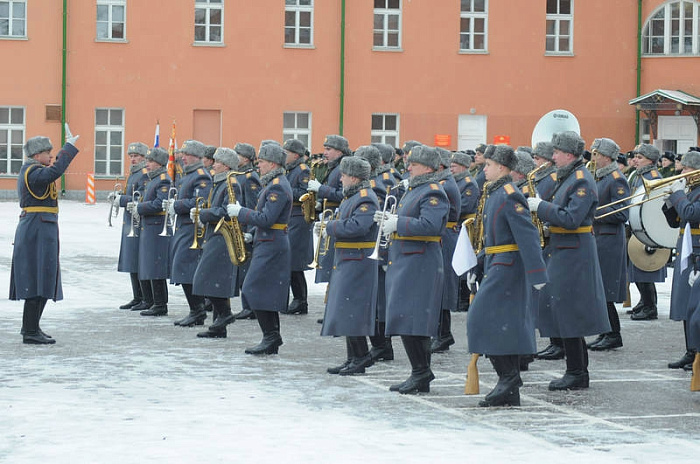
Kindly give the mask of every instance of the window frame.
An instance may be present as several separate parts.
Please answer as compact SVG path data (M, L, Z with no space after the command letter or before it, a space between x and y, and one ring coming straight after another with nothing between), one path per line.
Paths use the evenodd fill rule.
M0 39L4 40L23 39L28 39L27 30L28 25L27 16L27 12L28 12L26 0L2 0L2 3L8 3L8 15L7 19L8 23L8 34L4 35L0 34ZM22 21L24 24L23 31L23 35L16 35L12 34L14 23L16 21ZM22 4L24 7L23 15L24 14L23 18L19 19L14 17L12 13L16 4Z
M97 0L96 5L96 23L95 40L98 42L127 42L127 0ZM100 22L97 18L97 11L100 6L108 6L108 17L107 22L109 37L99 37L97 27ZM119 38L114 38L112 34L115 22L113 19L114 7L123 7L123 37Z
M385 7L386 8L373 8L373 50L378 51L402 51L402 20L403 0L398 0L399 4L398 9ZM388 25L389 17L395 15L398 19L397 40L397 45L388 45L389 30ZM383 25L381 30L374 29L374 21L379 14L383 17ZM374 44L374 35L381 31L382 32L383 40L383 45L378 45ZM390 0L383 0L386 6ZM395 30L391 30L392 33Z
M221 46L225 45L224 36L224 25L225 21L224 12L225 8L224 7L225 0L195 0L194 8L195 12L193 20L194 28L194 45L201 46ZM210 24L212 10L220 10L221 23L218 27L220 27L220 41L215 41L211 40L211 27L217 27L218 26ZM199 9L205 10L205 24L197 24L197 10ZM197 40L197 27L205 27L205 40Z
M310 5L300 5L298 0L293 0L297 3L293 5L288 5L285 1L285 14L284 37L284 46L288 48L314 48L314 11L315 9L314 0L309 0ZM300 42L300 32L302 29L300 18L301 14L306 12L310 13L309 39L309 43L304 43ZM293 26L288 26L286 23L286 14L292 11L295 15L295 21ZM287 42L287 29L293 28L295 40L294 42Z
M643 57L691 57L700 55L700 2L688 0L672 0L659 5L647 18L643 26L640 46ZM681 38L690 37L691 41L691 49L689 53L672 50L674 39L678 39L678 51L682 43ZM671 12L674 5L678 5L679 16L678 20L678 34L673 36L673 29ZM663 22L663 35L649 35L653 30L654 21ZM654 48L653 41L661 38L663 51L655 52L649 51ZM692 6L692 16L688 19L685 15L685 4ZM685 32L686 21L691 21L691 29L690 33ZM662 12L664 18L655 18Z
M94 147L93 170L95 174L95 178L111 178L123 176L125 163L125 159L124 152L125 146L124 142L125 138L125 108L97 107L94 113L95 120L94 133ZM116 146L111 143L111 137L112 133L118 131L121 133L120 152L118 159L119 165L119 172L111 172L111 163L118 160L111 158L112 148ZM108 124L98 124L97 117L99 111L108 111ZM121 111L121 125L116 125L110 124L113 111ZM99 144L97 139L99 130L106 132L106 144ZM105 146L105 160L98 160L98 147ZM105 163L105 173L98 170L98 162Z
M474 4L475 0L468 0L471 5L472 11L465 11L461 9L461 2L460 5L460 20L459 43L459 53L469 54L488 53L488 0L483 0L484 4L484 12L474 12ZM483 40L484 48L474 48L474 37L482 33L477 34L474 30L474 24L476 19L483 19L484 23ZM470 21L470 31L466 32L462 30L462 21L466 19ZM463 38L464 35L468 36L468 40L470 44L470 48L462 48Z
M26 107L22 106L17 106L9 105L7 106L0 106L0 108L8 110L8 114L9 118L7 123L0 121L0 131L6 131L7 135L7 142L5 146L7 153L5 158L0 159L0 163L4 164L0 170L0 177L17 177L25 158L23 148L26 141ZM17 144L12 142L12 131L18 131L19 129L22 133L22 139L19 145L19 158L12 158L12 149L13 145L17 146ZM11 116L12 110L22 109L22 123L13 123ZM12 171L12 161L18 161L18 168L16 172Z
M400 113L372 113L371 118L371 130L370 137L371 143L388 143L396 148L400 140ZM396 123L396 129L386 129L386 125L387 117L395 117ZM382 117L382 129L374 129L374 117ZM386 137L394 137L395 141L392 143L386 141Z
M552 13L546 11L545 32L545 55L552 56L573 56L574 52L574 24L575 14L574 12L575 0L570 0L570 14ZM559 50L560 40L564 37L569 37L569 49L564 51ZM568 22L569 26L569 31L568 35L562 35L560 32L562 22ZM550 20L555 22L555 32L551 35L547 33L547 24ZM547 50L547 41L549 38L553 38L556 50ZM561 7L561 0L553 0L557 2L557 10L559 11Z
M312 112L308 111L283 111L282 136L282 140L284 141L291 138L295 139L299 139L298 135L303 135L308 137L308 141L304 144L311 154L312 150L311 148L312 138ZM294 115L294 123L295 127L291 128L285 126L285 115ZM299 127L298 122L299 116L300 114L307 115L308 127Z

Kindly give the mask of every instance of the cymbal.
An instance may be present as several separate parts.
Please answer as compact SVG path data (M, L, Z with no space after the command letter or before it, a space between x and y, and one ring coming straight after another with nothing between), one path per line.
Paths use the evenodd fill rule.
M628 255L632 263L638 268L643 271L651 272L659 270L667 263L672 249L664 248L651 248L641 242L634 234L629 240L628 245Z

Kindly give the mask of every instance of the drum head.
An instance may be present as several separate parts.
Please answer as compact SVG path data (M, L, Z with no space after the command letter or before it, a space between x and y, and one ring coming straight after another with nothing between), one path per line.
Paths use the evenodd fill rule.
M643 271L651 272L659 270L667 263L670 256L671 249L665 248L653 248L649 247L640 241L637 237L633 235L628 242L628 254L631 262L638 268Z
M678 239L680 229L669 227L662 210L666 198L661 194L659 190L652 190L649 195L640 196L636 197L637 204L630 208L629 221L630 227L634 236L645 245L652 248L674 248ZM638 194L644 192L644 187L640 186L635 193Z

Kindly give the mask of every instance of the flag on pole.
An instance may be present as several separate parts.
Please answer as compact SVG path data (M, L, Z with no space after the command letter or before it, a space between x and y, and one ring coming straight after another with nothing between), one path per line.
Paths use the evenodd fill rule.
M159 135L160 131L159 126L159 122L157 121L155 132L154 143L153 147L158 147L160 146L159 141Z
M175 181L175 174L176 170L175 163L175 159L174 155L177 144L176 139L176 124L174 120L173 122L172 129L169 143L169 147L168 151L169 155L168 166L168 173L170 177L173 182Z
M686 223L682 240L681 251L681 255L680 270L681 274L688 266L688 259L691 255L693 251L692 236L691 232L690 223Z
M468 271L477 265L477 258L472 246L471 241L467 232L467 227L463 225L460 231L454 253L452 259L452 266L456 274L460 276Z

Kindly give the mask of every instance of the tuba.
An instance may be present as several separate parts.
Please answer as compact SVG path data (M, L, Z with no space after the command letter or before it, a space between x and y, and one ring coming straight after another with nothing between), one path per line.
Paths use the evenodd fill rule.
M305 221L309 224L313 223L315 219L316 215L316 209L317 196L316 192L307 192L300 197L299 200L302 203L301 207L304 217ZM314 161L310 164L310 174L309 179L315 179L314 173L313 169L320 163L322 162L322 159Z
M229 257L232 264L238 266L244 263L248 258L245 242L244 235L237 217L233 217L228 222L223 216L214 229L214 233L220 233L224 238L226 244ZM228 191L229 203L236 203L235 193L231 181L231 177L236 175L236 172L229 172L226 179L226 183Z

